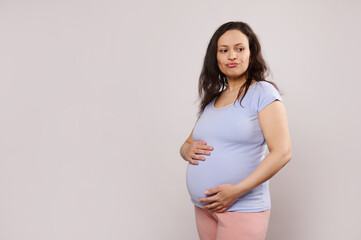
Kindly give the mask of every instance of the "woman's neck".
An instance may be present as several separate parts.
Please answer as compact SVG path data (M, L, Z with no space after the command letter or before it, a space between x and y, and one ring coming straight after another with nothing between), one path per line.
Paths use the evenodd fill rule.
M238 92L241 87L246 81L245 79L232 80L228 80L227 78L228 84L228 85L226 89L224 90L230 93L234 92ZM253 84L254 81L253 80L251 84Z

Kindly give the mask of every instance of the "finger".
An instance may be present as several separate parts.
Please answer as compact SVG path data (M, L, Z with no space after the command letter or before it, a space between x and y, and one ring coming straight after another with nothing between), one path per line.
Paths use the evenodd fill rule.
M192 154L192 159L203 160L205 160L205 157L195 154Z
M222 205L218 205L218 206L211 209L210 210L214 212L220 211L222 208L223 210L223 206Z
M214 148L211 146L207 145L207 143L203 141L196 141L195 140L194 145L200 146L200 147L209 149L210 148Z
M198 140L200 141L194 141L195 144L206 145L208 144L204 141Z
M215 194L219 192L221 190L219 186L218 186L216 187L215 187L211 189L206 190L205 193L206 195L210 195Z
M190 158L186 160L188 161L188 162L194 165L198 165L199 163L199 162L194 160L191 158Z
M218 197L214 195L215 196L212 196L204 198L199 199L199 202L214 202L218 200Z
M215 203L208 204L203 207L206 208L207 208L212 211L219 206L219 202L213 202Z
M215 212L219 213L222 213L226 211L227 209L224 207L219 210Z
M209 150L213 150L215 148L213 146L203 145L199 146L203 149Z
M212 146L207 145L207 143L203 141L198 141L193 143L196 143L194 144L203 149L213 150L215 148Z
M195 151L195 153L200 154L210 155L210 152L208 151L202 150L201 148L197 148L193 151Z

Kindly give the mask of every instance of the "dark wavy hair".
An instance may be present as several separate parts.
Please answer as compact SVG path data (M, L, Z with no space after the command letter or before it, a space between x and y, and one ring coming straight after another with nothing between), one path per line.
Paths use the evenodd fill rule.
M201 100L198 114L200 114L204 109L213 99L221 94L224 89L229 85L226 77L220 70L218 66L217 55L217 48L218 40L227 30L238 30L247 36L249 42L250 54L249 65L246 73L246 82L241 87L238 93L237 100L244 89L245 92L239 101L241 106L243 107L241 103L248 90L253 78L256 82L265 81L270 83L278 90L277 85L271 81L264 79L270 74L270 70L262 56L260 43L256 35L248 24L239 21L237 22L228 22L220 26L213 35L208 45L201 73L199 78L198 89L199 97Z

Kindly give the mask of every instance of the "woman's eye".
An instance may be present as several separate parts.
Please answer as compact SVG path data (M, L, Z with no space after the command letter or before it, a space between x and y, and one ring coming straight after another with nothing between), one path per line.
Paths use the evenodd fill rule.
M222 53L228 50L223 49L219 51L222 52Z
M238 50L242 51L244 49L242 48L238 48Z

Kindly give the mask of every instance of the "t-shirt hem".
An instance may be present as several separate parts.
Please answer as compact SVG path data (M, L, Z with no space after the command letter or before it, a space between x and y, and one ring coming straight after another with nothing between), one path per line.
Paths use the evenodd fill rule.
M260 208L259 207L257 208L240 209L232 209L232 205L230 208L225 211L232 212L262 212L268 210L272 209L271 208L271 206L267 206ZM203 205L199 203L194 201L195 200L192 200L193 204L201 208L203 207Z
M273 102L277 100L282 101L280 102L284 102L282 98L280 97L273 97L273 98L264 103L259 107L258 112L259 112L265 108L267 106Z

